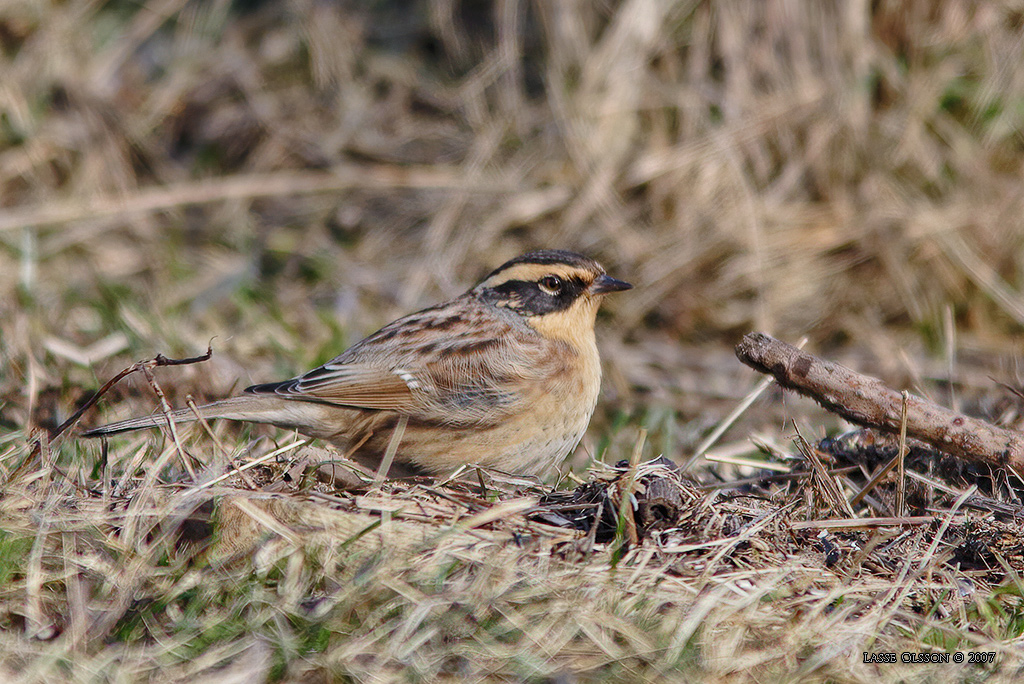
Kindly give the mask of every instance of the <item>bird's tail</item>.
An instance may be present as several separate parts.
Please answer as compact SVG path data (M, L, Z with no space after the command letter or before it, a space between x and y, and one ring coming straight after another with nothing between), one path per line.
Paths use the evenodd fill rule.
M214 419L218 418L276 425L290 428L319 427L321 408L306 403L261 396L241 396L208 404L200 407L174 410L167 414L160 413L119 421L87 430L81 434L85 437L98 437L141 429L166 426L168 416L177 424L197 421L197 414L204 419Z

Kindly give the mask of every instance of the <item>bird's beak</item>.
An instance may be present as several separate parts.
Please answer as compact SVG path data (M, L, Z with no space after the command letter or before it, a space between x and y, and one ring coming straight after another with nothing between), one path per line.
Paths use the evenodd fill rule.
M614 278L605 274L601 274L595 279L588 289L589 294L604 294L631 289L633 285L624 281Z

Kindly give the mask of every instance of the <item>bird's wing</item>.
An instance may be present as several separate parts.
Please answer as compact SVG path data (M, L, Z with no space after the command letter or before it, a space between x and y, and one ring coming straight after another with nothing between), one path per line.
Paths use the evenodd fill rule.
M537 380L551 372L549 356L537 346L544 343L535 333L517 331L473 300L466 297L404 317L374 333L324 365L292 380L251 387L245 391L258 394L271 394L290 399L321 402L356 408L396 411L417 420L454 425L478 425L497 422L520 409L530 399ZM461 332L453 332L453 326L463 326Z
M500 341L476 341L452 345L444 353L431 356L419 365L407 357L403 366L384 368L357 362L341 363L337 359L292 380L250 387L245 392L260 394L271 394L288 399L320 402L355 408L396 411L417 420L434 423L461 426L493 424L520 410L533 394L531 389L538 378L536 361L532 363L497 347L506 346ZM482 347L494 345L493 353L481 353Z
M330 362L296 378L287 381L251 386L244 391L254 394L272 394L286 398L311 401L317 401L355 408L395 410L401 412L411 412L421 400L414 393L420 389L418 381L410 372L402 368L386 369L357 363L349 364Z

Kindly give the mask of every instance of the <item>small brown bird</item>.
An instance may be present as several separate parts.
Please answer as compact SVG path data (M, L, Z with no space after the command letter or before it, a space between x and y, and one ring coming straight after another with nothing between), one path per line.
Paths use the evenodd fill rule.
M598 400L601 372L594 332L596 312L604 295L633 287L608 275L598 262L570 251L543 250L527 253L500 266L475 287L455 299L396 320L323 365L291 380L250 386L243 395L199 407L200 416L277 425L332 442L365 466L377 468L400 421L405 423L391 473L447 474L464 464L474 463L524 475L542 475L579 444ZM121 421L89 430L83 435L94 437L165 424L164 415L154 415ZM170 413L175 422L196 420L190 409Z

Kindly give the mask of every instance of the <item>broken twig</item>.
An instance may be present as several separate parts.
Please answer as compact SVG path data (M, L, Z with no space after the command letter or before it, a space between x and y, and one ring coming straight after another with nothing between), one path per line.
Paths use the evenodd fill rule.
M780 385L812 398L825 408L856 424L879 429L894 434L900 434L904 396L875 378L857 373L841 365L821 359L762 333L748 333L736 348L737 357L744 363L761 372L773 375ZM906 400L906 435L927 443L939 450L961 459L996 467L1008 467L1024 477L1024 434L995 426L982 420L963 415L908 393Z
M50 436L52 442L72 425L108 391L122 379L130 374L157 367L192 364L207 361L212 357L212 346L208 346L206 353L199 356L182 359L171 359L159 354L152 359L138 362L124 369L114 377L108 381L62 424L56 428Z

